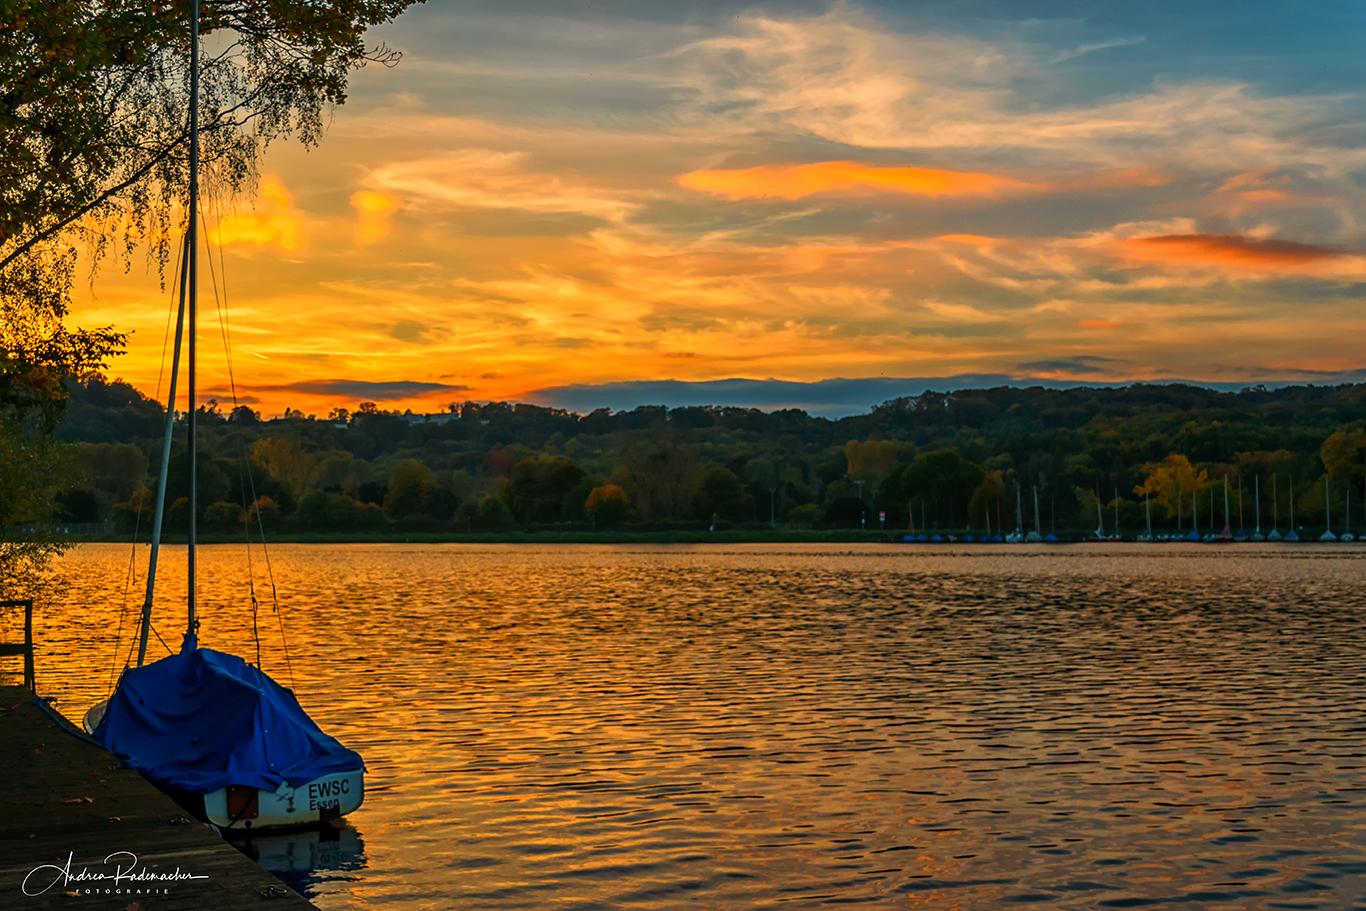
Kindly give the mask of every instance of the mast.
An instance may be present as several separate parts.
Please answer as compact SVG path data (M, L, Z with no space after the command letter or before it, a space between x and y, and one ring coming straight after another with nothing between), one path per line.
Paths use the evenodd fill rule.
M188 256L188 321L189 325L187 387L188 409L189 511L187 570L187 644L192 641L197 627L196 612L197 473L196 430L197 247L197 242L200 144L199 139L199 0L191 0L190 38L191 42L190 154Z
M1114 523L1114 537L1119 538L1120 536L1119 517L1119 500L1117 488L1114 491L1115 496L1114 501L1114 512L1115 516Z
M1037 485L1033 485L1032 489L1035 508L1035 532L1041 535L1041 516L1038 495L1038 489Z
M1225 474L1224 479L1225 522L1224 535L1228 536L1230 532L1229 488L1227 476Z
M1150 497L1147 491L1145 491L1145 506L1146 528L1146 534L1149 540L1151 540L1152 536L1150 501Z
M186 278L188 270L188 256L182 252L179 307L177 317L169 390L166 427L161 458L145 595L142 611L137 666L144 665L150 629L156 575L165 506L167 480L172 442L177 383L184 321L186 309Z
M1254 485L1254 493L1256 517L1256 533L1260 535L1260 505L1259 482L1259 475L1256 475Z
M1273 530L1275 530L1278 525L1278 505L1277 482L1277 475L1273 473Z

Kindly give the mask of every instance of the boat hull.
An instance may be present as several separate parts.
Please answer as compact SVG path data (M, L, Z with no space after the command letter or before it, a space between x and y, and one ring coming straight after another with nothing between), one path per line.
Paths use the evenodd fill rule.
M364 794L363 770L356 770L322 776L295 788L283 783L274 793L251 788L230 786L203 795L205 818L222 830L239 831L313 826L351 813L362 805Z

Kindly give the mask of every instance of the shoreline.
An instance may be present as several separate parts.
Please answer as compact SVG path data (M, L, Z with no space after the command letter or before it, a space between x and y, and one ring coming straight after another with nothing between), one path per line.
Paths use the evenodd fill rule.
M819 530L781 529L773 531L733 530L604 531L550 530L470 532L390 532L381 534L304 532L269 535L264 544L419 544L761 544L828 543L885 544L913 547L956 545L975 547L1014 547L1024 543L966 541L959 538L940 541L905 541L906 531L862 531L846 529ZM1250 544L1299 546L1309 544L1353 546L1366 543L1366 534L1354 541L1322 541L1307 535L1296 541L1143 541L1128 537L1120 541L1094 541L1079 533L1050 542L1031 542L1038 546L1106 545L1118 543L1163 546L1188 544L1240 546ZM132 534L91 534L64 536L71 543L149 544L147 540L134 541ZM208 545L241 545L248 541L241 535L200 534L196 542ZM163 545L184 546L187 542L185 535L162 535ZM250 544L262 544L260 537L252 536Z

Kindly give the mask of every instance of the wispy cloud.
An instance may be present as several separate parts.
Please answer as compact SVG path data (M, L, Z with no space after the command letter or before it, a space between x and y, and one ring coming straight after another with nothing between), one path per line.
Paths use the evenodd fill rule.
M1083 45L1078 47L1058 52L1048 59L1048 63L1055 64L1060 63L1099 51L1122 47L1128 47L1143 44L1147 39L1143 36L1131 36Z
M274 247L287 252L295 251L299 247L301 238L301 219L295 207L293 197L278 175L268 174L260 181L259 200L255 210L235 213L223 217L209 233L209 241L218 246Z
M1042 189L1036 185L997 175L914 167L873 167L849 161L831 161L803 165L781 166L762 166L745 169L695 171L678 178L682 186L733 200L758 197L772 197L792 200L815 194L871 190L877 190L927 196L1001 195L1007 193Z

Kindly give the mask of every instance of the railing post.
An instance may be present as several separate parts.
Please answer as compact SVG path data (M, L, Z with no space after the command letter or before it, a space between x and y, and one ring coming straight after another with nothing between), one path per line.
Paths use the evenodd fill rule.
M33 616L33 599L25 599L25 684L28 689L36 691L36 679L33 640L32 622Z
M25 686L31 690L35 689L36 679L34 655L32 623L33 609L33 599L15 599L17 600L0 601L0 608L13 608L23 606L25 610L24 635L24 646L10 646L0 645L0 656L23 656L25 661L24 678Z

